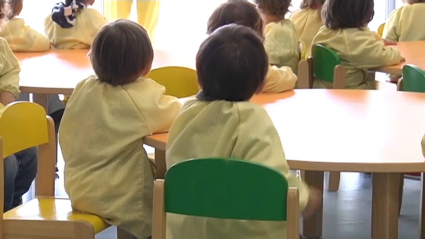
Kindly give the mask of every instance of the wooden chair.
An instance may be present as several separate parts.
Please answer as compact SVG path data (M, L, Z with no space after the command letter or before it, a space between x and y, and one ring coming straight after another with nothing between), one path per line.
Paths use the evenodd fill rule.
M0 116L0 157L1 159L26 149L38 146L38 172L36 178L36 198L20 206L5 213L0 218L0 238L5 239L45 239L49 238L62 239L95 239L95 234L109 227L107 223L98 216L76 212L72 210L70 200L63 198L54 198L55 183L56 148L54 126L53 120L48 116L47 117L44 109L40 106L36 104L28 102L17 102L6 106ZM4 168L3 163L0 163L0 192L4 192ZM4 199L3 193L0 194L0 205L3 205Z
M312 88L314 79L319 79L328 82L333 83L333 89L346 89L346 71L345 67L341 65L341 61L339 57L336 52L329 48L320 44L317 44L312 47L312 56L308 60L309 72L309 82L310 88ZM338 191L340 182L340 172L330 172L329 177L328 191Z
M164 180L156 180L154 187L153 232L152 239L166 239L166 213L182 214L186 215L223 219L268 221L287 221L286 239L299 239L300 223L299 193L297 188L288 188L288 182L281 173L272 168L255 163L242 160L222 159L215 159L199 159L191 160L174 165L168 171ZM255 210L251 209L255 205Z
M165 94L181 98L187 97L195 95L199 91L197 79L197 74L195 70L185 67L170 66L166 67L163 67L152 70L147 76L147 78L151 78L161 85L165 86L166 90Z
M384 29L386 24L384 23L382 24L378 27L377 33L381 38L383 35Z

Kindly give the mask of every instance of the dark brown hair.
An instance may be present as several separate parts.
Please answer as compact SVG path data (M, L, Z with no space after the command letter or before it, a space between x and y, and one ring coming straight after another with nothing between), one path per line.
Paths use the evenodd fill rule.
M374 12L374 0L327 0L323 7L322 14L322 18L324 21L324 25L328 28L334 30L350 28L357 28L361 29L367 26L368 23L373 20Z
M23 8L23 0L9 0L9 4L10 8L8 12L7 17L8 19L12 19L20 14Z
M4 0L0 0L0 23L1 25L6 17L7 10L6 5L6 1ZM2 28L0 24L0 26L0 31Z
M410 4L420 3L424 3L425 1L425 0L405 0L405 3Z
M301 3L300 8L303 9L318 9L322 7L326 0L303 0Z
M116 86L131 83L138 79L144 73L149 71L153 61L154 54L150 39L145 29L140 25L129 20L119 19L104 26L96 36L91 47L90 58L93 68L100 81Z
M262 13L267 14L265 15L278 16L285 17L285 16L288 12L291 5L291 0L255 0L255 2Z
M263 22L261 17L254 4L246 1L238 1L232 0L228 2L221 4L213 13L210 17L208 21L207 34L210 34L220 27L230 24L235 24L247 27L252 29L258 33L262 38L263 34Z
M201 45L196 57L196 66L198 78L205 99L209 101L217 100L234 101L247 101L263 87L264 80L268 70L268 58L260 36L253 30L247 27L231 24L218 29L209 36Z

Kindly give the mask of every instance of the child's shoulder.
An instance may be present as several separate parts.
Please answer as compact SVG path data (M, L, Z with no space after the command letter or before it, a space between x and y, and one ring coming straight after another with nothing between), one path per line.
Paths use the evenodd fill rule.
M266 25L264 30L265 32L266 33L275 32L279 34L289 31L295 31L295 27L294 23L290 20L288 19L284 19L278 22L271 22Z
M80 10L79 13L80 15L95 16L102 16L100 12L97 10L93 8L89 7L90 8L85 8Z

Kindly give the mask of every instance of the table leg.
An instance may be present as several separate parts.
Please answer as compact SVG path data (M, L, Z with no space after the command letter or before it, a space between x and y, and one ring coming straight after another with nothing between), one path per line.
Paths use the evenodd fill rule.
M46 111L47 113L48 111L48 95L46 94L33 94L33 102L38 104L42 106Z
M315 213L308 218L303 219L303 236L311 239L318 238L322 238L323 218L323 202ZM324 181L324 172L314 171L305 171L304 177L307 184L308 185L319 190L323 193ZM322 197L323 199L323 194Z
M398 239L398 222L400 199L400 187L401 179L400 181L401 174L397 173L373 173L372 213L372 239Z
M163 179L165 178L166 168L165 155L165 151L163 150L155 149L155 157L156 175L156 179Z
M421 176L421 182L422 186L421 188L421 192L420 215L420 219L419 223L420 233L420 238L425 238L425 202L424 198L425 194L425 186L424 173L422 173Z

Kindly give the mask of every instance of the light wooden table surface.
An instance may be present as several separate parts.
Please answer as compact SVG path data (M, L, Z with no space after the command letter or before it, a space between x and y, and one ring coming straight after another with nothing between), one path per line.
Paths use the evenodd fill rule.
M47 52L37 53L15 53L20 62L21 67L20 80L20 88L23 93L32 93L34 102L38 103L47 109L47 94L63 94L70 95L77 84L82 80L95 73L92 69L90 61L87 56L89 49L83 50L52 50ZM184 54L171 54L167 52L159 50L155 50L155 55L152 68L156 68L164 66L174 65L179 66L194 67L194 57L188 56Z
M306 170L306 183L314 187L323 188L323 171L354 172L373 172L372 239L398 239L398 223L399 187L401 180L400 173L415 172L425 172L425 161L421 152L421 139L425 132L425 94L383 91L329 90L298 90L279 94L265 94L254 97L253 102L263 105L271 117L280 135L287 159L291 169ZM159 134L147 137L144 143L156 149L156 163L160 173L165 173L165 150L168 134ZM322 236L322 227L323 207L312 218L304 221L304 236L311 238L318 238Z
M425 70L425 41L417 41L415 42L399 42L396 47L400 50L401 54L406 60L406 61L400 64L391 66L386 66L378 68L372 70L379 72L382 72L391 74L402 75L402 70L404 65L409 64L415 65L420 68Z

